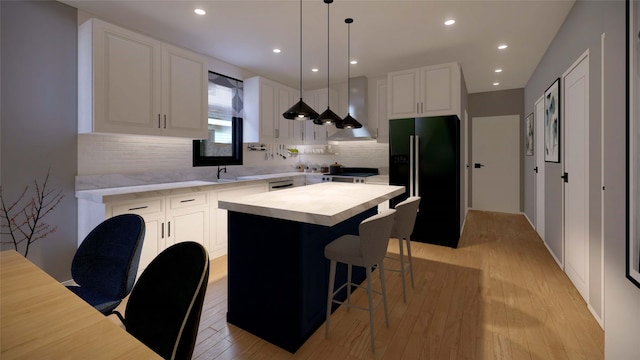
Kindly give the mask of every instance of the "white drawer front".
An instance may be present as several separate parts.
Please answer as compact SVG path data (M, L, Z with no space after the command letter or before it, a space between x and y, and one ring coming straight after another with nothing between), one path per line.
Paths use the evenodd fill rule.
M117 204L112 207L113 215L114 216L127 213L132 213L142 215L159 212L163 211L162 204L162 199L156 199L152 200L147 200L122 204Z
M200 205L205 205L207 202L207 195L206 191L201 193L196 193L183 195L179 196L171 197L170 202L170 208L171 210Z

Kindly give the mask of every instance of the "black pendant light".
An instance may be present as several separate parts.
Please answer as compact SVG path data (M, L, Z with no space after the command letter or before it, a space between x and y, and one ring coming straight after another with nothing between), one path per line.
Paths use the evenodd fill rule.
M342 119L330 109L329 75L329 31L330 27L329 18L329 6L334 0L323 0L327 5L327 109L314 120L313 119L313 123L319 125L332 125L341 123Z
M342 129L357 129L362 128L362 124L357 121L356 119L351 116L349 110L348 110L347 116L343 119L341 123L337 123L335 127ZM350 109L350 95L351 91L350 84L350 24L354 21L351 17L344 20L348 27L348 59L347 63L348 67L348 82L347 86L348 96L348 100L347 104Z
M302 73L302 54L303 50L302 45L302 0L300 0L300 100L289 109L283 113L283 117L287 119L294 120L314 120L318 117L318 113L303 101Z

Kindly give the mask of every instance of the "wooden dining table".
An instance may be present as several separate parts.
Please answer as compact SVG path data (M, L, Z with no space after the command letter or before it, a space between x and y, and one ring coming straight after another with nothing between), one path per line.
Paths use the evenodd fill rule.
M105 316L71 292L63 285L14 250L0 251L0 360L19 359L160 359L162 358L113 321Z

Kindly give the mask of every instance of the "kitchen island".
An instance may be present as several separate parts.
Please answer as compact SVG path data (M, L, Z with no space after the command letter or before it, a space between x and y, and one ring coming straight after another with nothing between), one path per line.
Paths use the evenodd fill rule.
M219 201L217 207L228 210L228 298L227 321L267 341L293 353L323 324L326 310L326 301L328 288L329 262L324 256L324 248L328 243L345 234L357 234L359 222L377 213L377 205L405 192L404 186L396 186L336 183L322 183L313 185L272 192L249 195L230 201ZM346 279L346 267L338 267L338 285ZM354 275L364 280L364 269L354 269Z

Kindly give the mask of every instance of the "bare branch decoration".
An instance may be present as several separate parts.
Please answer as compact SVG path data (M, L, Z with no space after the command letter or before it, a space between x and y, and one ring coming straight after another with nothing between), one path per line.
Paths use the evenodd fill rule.
M61 189L49 189L47 186L50 174L50 168L42 184L34 179L35 191L35 196L29 199L27 195L30 186L26 186L16 201L9 203L6 199L0 184L0 234L9 236L10 240L2 240L2 243L8 243L13 244L15 250L19 252L19 245L26 242L24 256L27 257L31 243L44 238L57 230L57 226L53 226L43 221L44 217L54 210L60 203L64 196Z

